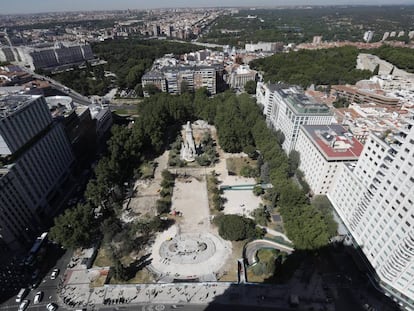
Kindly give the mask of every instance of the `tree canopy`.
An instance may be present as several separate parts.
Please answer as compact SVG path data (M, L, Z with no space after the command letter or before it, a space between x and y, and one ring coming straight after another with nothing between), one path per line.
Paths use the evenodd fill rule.
M256 231L256 226L252 219L246 218L242 216L236 215L220 215L215 218L215 222L218 226L220 236L225 239L235 241L260 237L260 231Z
M313 84L318 85L354 84L359 80L368 78L373 74L368 70L360 70L356 69L356 60L359 52L356 48L348 46L347 47L313 50L302 50L285 54L275 54L269 57L254 60L249 65L256 70L264 71L264 80L274 82L280 81L291 84L296 84L306 88Z
M55 224L50 231L50 238L68 249L73 249L78 247L90 245L93 241L95 237L97 223L95 221L91 204L80 204L73 208L68 209L54 220Z
M367 53L373 54L391 63L397 67L412 73L414 73L414 54L412 48L405 48L395 47L387 45L384 45L376 49L372 49L367 51Z

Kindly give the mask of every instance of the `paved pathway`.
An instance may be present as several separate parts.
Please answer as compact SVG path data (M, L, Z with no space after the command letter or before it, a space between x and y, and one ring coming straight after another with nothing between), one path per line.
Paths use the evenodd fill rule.
M274 236L281 237L286 241L290 243L292 243L292 242L286 235L282 233L267 227L259 225L256 225L261 228L266 229L267 233L268 233Z
M246 245L245 249L245 253L246 261L247 259L249 265L252 265L256 263L256 254L259 249L266 248L271 248L279 250L285 252L290 253L294 251L294 249L290 247L284 245L273 241L263 240L254 240Z

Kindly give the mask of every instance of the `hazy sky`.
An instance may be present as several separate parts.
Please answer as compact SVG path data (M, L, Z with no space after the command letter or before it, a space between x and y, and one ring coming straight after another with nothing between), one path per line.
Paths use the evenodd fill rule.
M383 4L414 4L414 0L157 0L153 1L145 0L0 0L0 14L15 13L32 13L41 12L64 11L93 10L122 9L138 9L168 7L201 7L224 6L265 6L288 5L315 5L358 4L370 5Z

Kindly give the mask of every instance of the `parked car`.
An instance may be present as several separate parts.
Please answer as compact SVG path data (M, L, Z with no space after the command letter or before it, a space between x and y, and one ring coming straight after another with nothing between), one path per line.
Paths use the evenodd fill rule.
M25 296L29 293L29 290L26 288L21 288L19 292L17 296L16 295L16 300L14 300L18 303L22 302L22 299L26 297Z
M59 273L59 269L55 268L55 270L54 268L51 274L50 279L54 280L55 279L56 279Z
M56 310L58 306L56 304L52 303L48 303L46 307L48 311L54 311Z
M30 300L27 299L23 300L21 304L19 306L18 311L24 311L27 307L29 305L29 301Z
M36 304L40 303L43 297L43 293L44 292L41 291L37 292L34 298L34 299L33 303Z
M36 280L39 276L40 272L39 269L36 269L32 274L32 280Z
M41 279L35 279L37 280L33 280L31 285L30 286L31 289L35 289L36 288L40 285L41 281Z

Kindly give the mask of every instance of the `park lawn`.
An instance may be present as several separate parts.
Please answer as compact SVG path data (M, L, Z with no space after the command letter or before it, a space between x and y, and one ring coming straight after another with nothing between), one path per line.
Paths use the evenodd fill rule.
M138 109L136 108L131 109L133 108L129 109L117 109L113 112L119 115L137 115L138 113Z
M150 161L151 162L144 162L140 167L141 179L153 178L154 177L155 167L154 162Z
M211 215L215 215L219 214L219 211L214 208L214 202L213 198L214 194L213 190L218 187L217 186L214 182L214 177L210 174L209 173L206 177L207 186L208 194L208 201L210 212Z
M266 263L270 262L275 260L277 256L277 252L273 249L260 249L257 253L257 255L259 262Z
M253 160L248 157L233 157L235 158L230 158L226 159L226 165L227 169L229 172L229 174L232 174L240 176L240 172L243 167L249 167L253 169L256 169L257 165L257 160Z
M102 267L113 266L113 263L108 254L106 249L103 247L102 246L99 250L93 265L95 267Z
M257 253L258 262L254 265L247 269L247 278L249 282L256 282L261 283L266 281L273 276L274 270L274 262L278 255L277 251L273 249L260 249Z
M109 284L136 284L153 283L154 281L153 275L152 275L150 271L145 268L139 271L138 271L134 277L130 279L125 281L121 280L119 280L114 277L111 278Z
M248 267L247 270L247 278L248 282L257 283L264 283L267 278L267 276L263 275L255 275L253 272L253 271L252 267Z
M90 284L90 288L99 287L100 287L104 286L106 279L107 281L107 276L105 275L101 275L101 276L92 282Z

